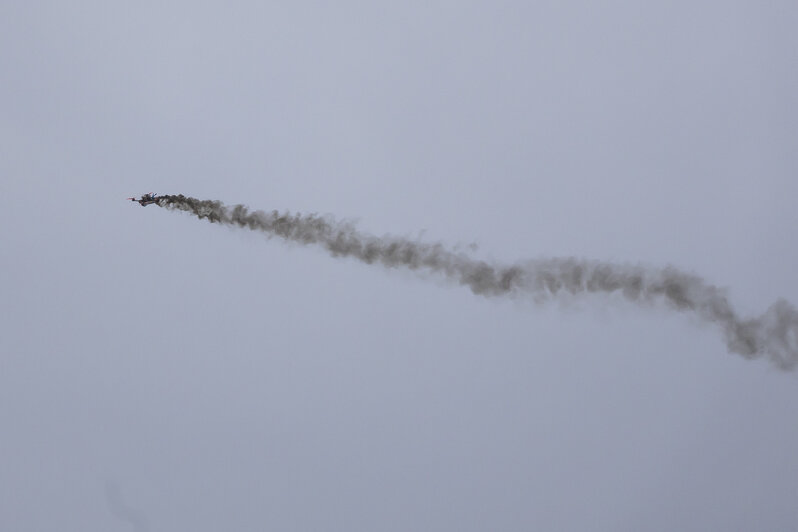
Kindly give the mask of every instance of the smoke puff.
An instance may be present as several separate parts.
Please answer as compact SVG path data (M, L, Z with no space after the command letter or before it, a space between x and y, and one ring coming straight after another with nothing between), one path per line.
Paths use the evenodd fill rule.
M352 223L312 214L282 214L278 212L251 211L243 205L228 207L219 201L201 200L180 195L159 196L158 205L169 209L185 211L214 223L243 227L304 245L314 244L323 247L333 256L352 257L364 263L434 272L470 288L473 293L485 296L524 295L540 302L563 295L578 295L592 293L619 294L629 301L641 304L664 303L667 307L682 312L692 312L704 321L717 324L722 331L728 350L748 358L766 357L781 370L792 370L798 363L798 310L784 300L777 301L761 317L745 320L738 317L723 290L692 274L670 267L658 269L616 264L573 258L547 258L510 265L490 264L447 249L440 244L432 244L395 237L378 237L358 231Z

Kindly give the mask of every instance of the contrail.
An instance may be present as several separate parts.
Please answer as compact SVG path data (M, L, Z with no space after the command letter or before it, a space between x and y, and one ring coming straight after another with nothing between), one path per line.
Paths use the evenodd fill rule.
M627 300L640 304L664 303L667 307L682 312L692 312L702 320L719 326L729 351L750 359L765 357L782 370L792 370L798 363L798 310L785 300L779 299L760 317L748 319L739 318L727 298L724 290L695 275L670 267L658 268L624 265L573 258L552 258L527 261L513 265L491 264L448 249L441 245L388 236L380 237L361 232L350 222L337 220L328 216L252 211L243 205L227 206L218 201L197 199L178 195L159 196L157 204L168 209L185 211L214 223L248 228L304 245L313 244L324 248L333 256L352 257L365 263L438 273L471 289L473 293L485 296L524 295L540 302L559 296L595 293L620 294Z

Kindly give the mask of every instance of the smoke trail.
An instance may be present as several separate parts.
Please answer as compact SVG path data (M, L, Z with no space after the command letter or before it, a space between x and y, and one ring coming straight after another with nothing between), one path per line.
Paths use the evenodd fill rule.
M471 289L473 293L485 296L526 295L539 302L565 294L576 295L589 293L620 294L627 300L641 304L663 303L676 311L692 312L704 321L717 324L722 331L729 351L751 359L765 356L781 370L792 370L798 363L798 310L786 301L778 300L759 318L741 319L732 307L723 290L694 275L669 267L658 269L599 262L573 258L554 258L529 261L512 265L490 264L444 248L441 244L432 244L395 237L378 237L358 231L352 223L321 216L257 211L251 212L243 204L229 207L218 201L196 199L179 195L159 197L158 205L169 209L185 211L214 223L244 227L301 244L314 244L325 248L334 256L352 257L365 263L438 273Z
M105 492L107 505L112 514L119 519L128 523L133 527L136 532L148 532L150 529L148 521L145 515L141 512L127 505L123 499L121 490L114 480L107 480L105 486Z

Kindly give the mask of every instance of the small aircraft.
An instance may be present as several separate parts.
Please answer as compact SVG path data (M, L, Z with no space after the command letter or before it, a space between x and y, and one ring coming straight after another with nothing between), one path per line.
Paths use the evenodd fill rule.
M137 199L133 197L127 198L127 199L132 201L137 202L142 206L146 206L154 203L158 203L160 199L155 193L149 193L141 196L141 198Z

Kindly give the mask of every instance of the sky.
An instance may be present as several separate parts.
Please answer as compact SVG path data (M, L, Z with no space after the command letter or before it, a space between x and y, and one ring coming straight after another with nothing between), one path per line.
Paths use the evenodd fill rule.
M362 232L422 240L498 263L563 256L688 271L724 289L741 316L757 317L780 297L798 304L795 198L798 188L798 6L793 2L354 2L10 2L0 4L0 328L0 530L81 531L253 530L316 531L495 530L794 530L798 524L798 384L795 373L729 353L717 327L661 305L637 306L612 296L561 299L486 298L433 274L371 265L152 206L144 209L124 198L151 191L352 220Z

